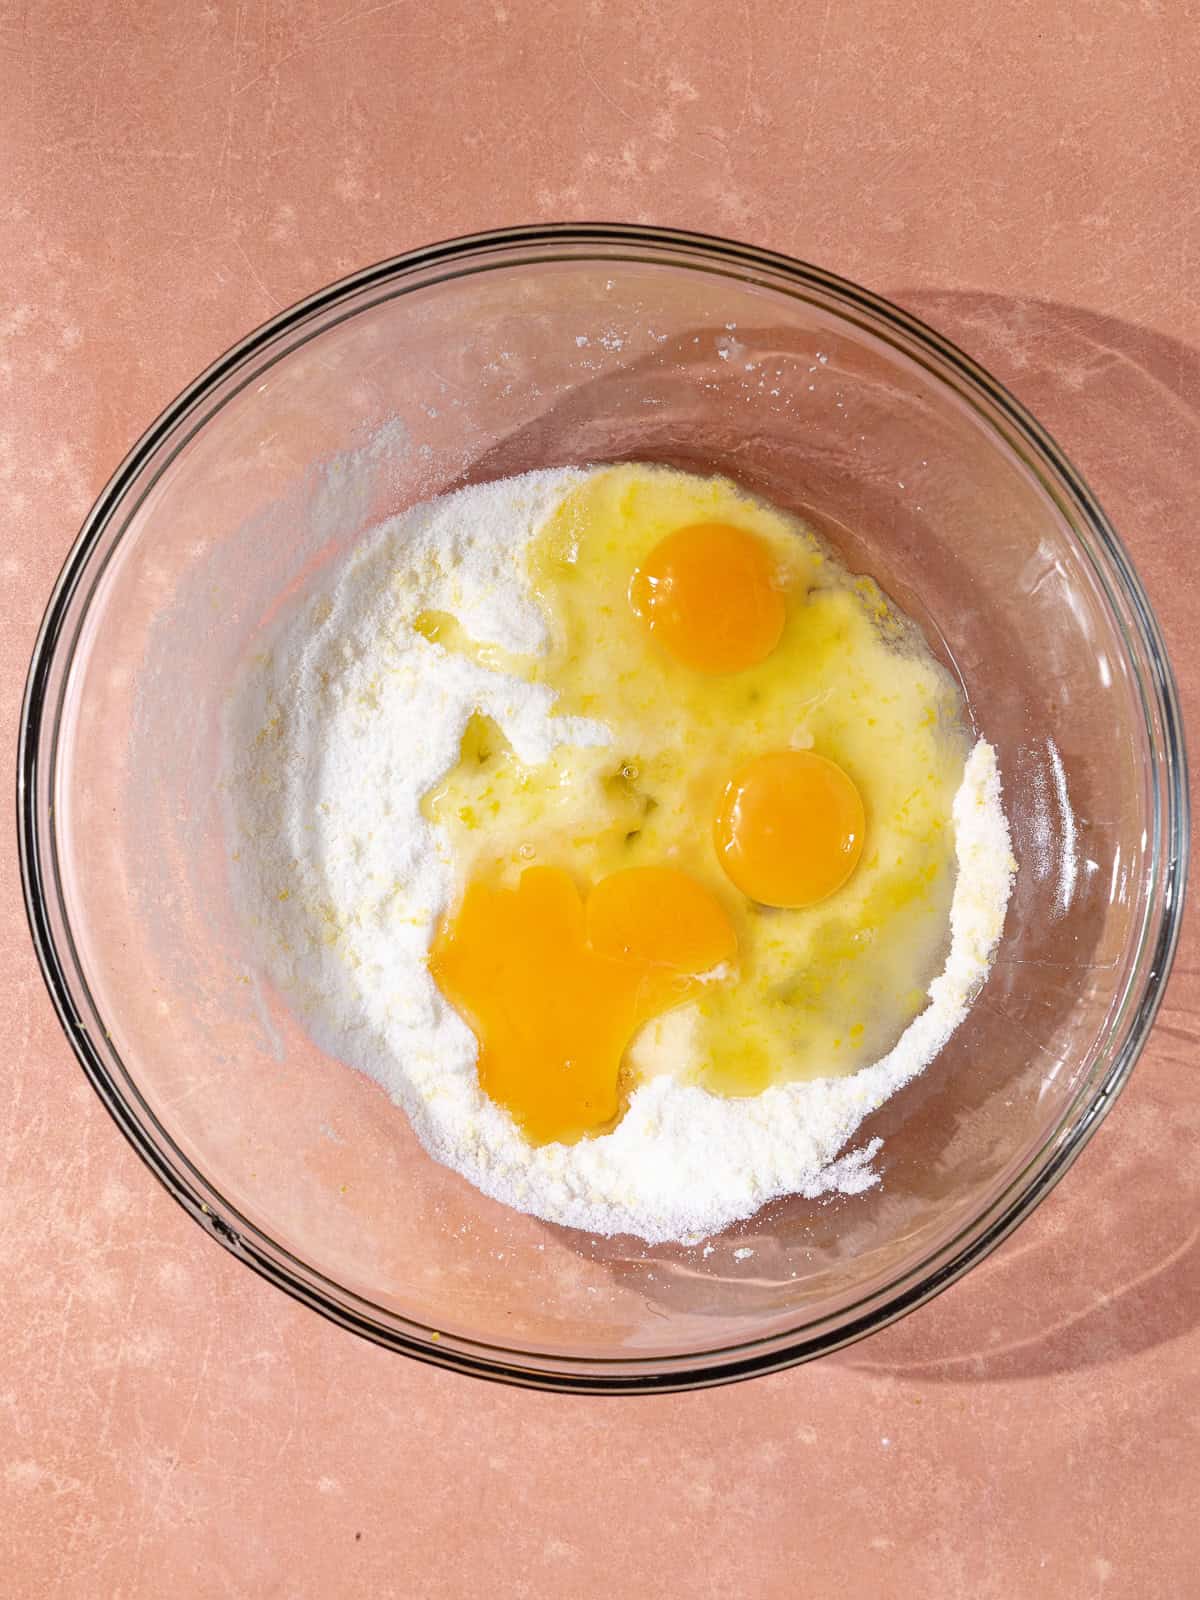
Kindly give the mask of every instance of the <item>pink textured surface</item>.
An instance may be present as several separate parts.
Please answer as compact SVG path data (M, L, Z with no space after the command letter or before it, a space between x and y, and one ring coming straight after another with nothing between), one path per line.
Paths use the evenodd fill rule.
M1194 197L1200 109L1194 7L927 3L777 5L540 3L319 5L315 0L217 0L202 6L16 0L0 8L1 486L0 733L12 750L25 667L44 600L85 509L129 442L191 376L256 321L354 266L439 237L514 221L584 216L664 222L735 234L856 276L932 319L1009 382L1075 455L1126 537L1163 619L1187 700L1200 688L1194 576L1200 427L1200 218ZM83 1079L52 1016L25 934L11 826L0 844L0 1019L10 1086L0 1109L4 1218L0 1234L0 1586L7 1597L388 1596L564 1595L1097 1597L1108 1600L1195 1592L1200 1396L1200 1147L1193 1078L1200 1023L1200 946L1194 909L1162 1018L1130 1088L1064 1185L998 1254L932 1305L886 1333L813 1367L720 1392L639 1402L560 1400L474 1384L371 1349L288 1302L203 1238L126 1148Z

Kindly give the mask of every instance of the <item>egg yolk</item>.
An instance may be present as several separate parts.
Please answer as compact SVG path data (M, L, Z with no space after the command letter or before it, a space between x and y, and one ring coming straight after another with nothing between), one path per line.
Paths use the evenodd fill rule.
M621 1059L636 1030L650 1019L690 998L702 977L736 956L736 937L722 906L693 877L670 867L626 868L599 881L584 900L569 873L554 867L532 867L510 889L480 876L471 881L456 912L440 923L431 951L430 968L443 994L468 1022L479 1043L478 1071L482 1091L507 1108L532 1143L567 1142L609 1128L619 1115Z
M748 762L733 775L724 791L715 817L714 840L720 862L733 883L752 900L768 906L794 908L816 904L840 888L852 874L862 853L865 825L863 803L853 780L834 762L809 750L769 752Z
M755 535L726 523L699 523L680 528L659 542L633 574L629 590L630 604L655 639L683 664L702 673L723 674L744 670L764 660L778 644L787 618L785 601L768 546Z

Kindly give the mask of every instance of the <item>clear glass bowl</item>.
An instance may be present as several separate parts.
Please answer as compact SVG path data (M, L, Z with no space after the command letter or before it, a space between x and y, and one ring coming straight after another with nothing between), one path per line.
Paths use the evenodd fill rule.
M1049 437L996 382L938 335L878 297L811 267L730 242L618 225L520 229L438 245L360 273L275 318L211 368L147 432L97 501L54 591L31 666L20 746L19 820L27 909L48 984L79 1059L125 1135L195 1220L249 1266L336 1321L389 1347L458 1369L527 1384L590 1391L650 1391L714 1383L798 1362L847 1343L919 1304L975 1263L1038 1203L1071 1163L1130 1072L1160 999L1179 925L1188 838L1184 758L1174 686L1158 628L1124 550L1087 488ZM230 905L219 793L219 712L235 671L275 612L383 516L453 486L532 468L625 457L720 472L806 516L917 619L963 684L971 716L998 750L1020 872L997 965L967 1021L934 1065L860 1130L885 1136L881 1185L858 1197L777 1203L702 1250L594 1238L507 1211L422 1154L403 1115L373 1083L316 1050L265 986L245 981L247 950Z

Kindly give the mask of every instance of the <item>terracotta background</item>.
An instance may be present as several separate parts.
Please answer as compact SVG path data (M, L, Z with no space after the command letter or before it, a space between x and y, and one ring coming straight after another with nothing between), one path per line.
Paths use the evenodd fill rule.
M512 221L587 217L654 221L734 234L857 277L931 318L1007 380L1075 455L1128 540L1163 620L1189 703L1200 681L1196 524L1200 469L1200 17L1186 0L1070 0L1063 6L930 0L692 2L241 0L6 0L0 9L0 731L11 752L27 659L45 597L87 506L127 446L191 376L257 321L353 267L436 238ZM1115 1600L1196 1594L1200 1479L1200 1150L1195 1090L1200 978L1195 908L1162 1018L1130 1088L1064 1185L996 1256L916 1317L822 1364L728 1390L648 1401L582 1401L487 1388L371 1349L287 1301L202 1237L127 1149L82 1078L53 1019L26 939L10 823L0 839L0 1025L8 1074L0 1105L0 1593L24 1597L439 1596L1059 1597Z

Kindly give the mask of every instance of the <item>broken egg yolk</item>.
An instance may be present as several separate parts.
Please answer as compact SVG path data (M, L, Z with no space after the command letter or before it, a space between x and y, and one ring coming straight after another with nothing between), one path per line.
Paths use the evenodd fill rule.
M714 825L714 842L720 863L733 883L752 900L771 907L801 908L820 902L840 888L852 875L862 852L865 824L863 803L854 782L839 765L813 751L784 750L764 754L746 763L730 778L719 803Z
M584 900L569 873L557 867L531 867L512 888L479 875L471 881L456 912L442 919L432 947L429 966L443 994L467 1021L479 1043L478 1071L482 1091L507 1109L532 1143L569 1142L612 1126L620 1112L620 1063L632 1036L644 1023L692 997L702 977L736 957L736 936L719 902L689 874L667 867L629 868L598 881Z
M682 664L704 674L726 674L744 670L763 661L778 645L786 619L786 605L768 547L758 536L726 523L712 522L684 526L660 540L633 574L629 589L629 603L655 639Z

